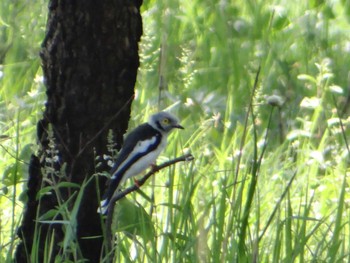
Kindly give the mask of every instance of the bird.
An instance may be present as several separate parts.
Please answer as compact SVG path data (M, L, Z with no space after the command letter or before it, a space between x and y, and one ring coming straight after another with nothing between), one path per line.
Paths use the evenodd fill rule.
M168 134L175 129L184 129L184 127L179 124L178 118L168 112L162 111L150 116L148 122L142 124L130 132L126 137L123 145L117 156L114 164L110 172L111 176L107 189L103 195L102 200L98 209L98 213L105 215L108 211L109 204L114 195L119 191L119 186L129 178L136 176L145 170L150 166L155 164L156 160L160 154L166 147Z

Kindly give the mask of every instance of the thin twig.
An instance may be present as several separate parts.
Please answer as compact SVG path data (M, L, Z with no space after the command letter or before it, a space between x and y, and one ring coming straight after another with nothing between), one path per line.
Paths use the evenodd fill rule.
M187 154L163 163L164 164L153 166L151 170L139 180L138 179L137 183L129 187L124 190L113 196L109 203L108 211L107 215L106 224L106 234L107 250L107 255L109 255L110 262L113 262L114 253L112 253L112 246L114 242L114 235L112 232L112 223L114 211L115 206L116 202L124 197L128 194L139 189L151 176L162 169L177 163L187 161L191 161L195 158L190 154Z

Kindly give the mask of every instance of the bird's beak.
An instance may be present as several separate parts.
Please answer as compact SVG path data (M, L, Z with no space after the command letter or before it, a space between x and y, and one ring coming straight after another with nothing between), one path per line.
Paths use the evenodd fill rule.
M173 126L174 128L183 129L185 128L179 124L177 124Z

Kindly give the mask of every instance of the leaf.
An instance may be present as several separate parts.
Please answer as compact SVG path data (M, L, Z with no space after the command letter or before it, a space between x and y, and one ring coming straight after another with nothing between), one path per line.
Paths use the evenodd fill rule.
M309 2L311 7L314 8L316 8L323 5L325 1L323 0L310 0L310 2Z
M48 195L52 194L51 191L54 188L51 186L47 186L42 188L37 192L36 199L37 200L38 200L44 195Z
M68 182L61 182L57 184L57 187L60 188L80 188L80 185L76 183Z
M300 74L296 77L300 80L307 80L316 84L317 82L317 80L312 76L305 74Z
M280 16L276 17L273 21L273 28L277 30L280 30L284 28L290 24L290 22L287 16Z
M19 159L25 162L28 162L26 161L30 160L30 158L33 152L32 148L33 144L26 144L22 149L19 155Z
M4 185L8 186L12 186L16 184L22 179L26 177L27 177L28 166L25 162L30 159L32 152L31 148L32 144L26 144L22 149L18 157L19 161L14 163L7 166L3 174L3 181Z
M14 163L8 166L7 166L3 174L3 184L6 186L12 186L18 183L19 179L22 178L22 173L21 164L19 163Z
M295 129L291 131L287 136L287 140L291 140L298 139L300 137L309 138L311 137L311 133L308 131L297 129Z
M42 223L49 222L47 221L57 216L59 212L58 211L57 209L51 209L42 215L40 217L38 221ZM50 221L51 223L54 221Z
M322 12L325 18L326 17L328 19L334 19L335 17L335 15L331 7L327 4L328 5L325 5L322 11Z
M273 28L277 30L280 30L284 28L290 24L290 22L287 16L287 13L285 8L280 6L276 6L273 8L274 14L274 15L272 23Z
M40 220L39 222L43 224L56 224L69 225L70 222L65 220Z
M150 216L147 213L142 206L139 205L130 201L126 198L123 198L117 203L115 207L112 226L113 232L118 232L123 231L130 235L138 235L146 241L150 240L155 238L155 231L153 223Z
M319 98L315 97L304 97L300 104L301 109L302 108L315 109L319 106L321 105L321 100Z
M27 190L23 190L20 194L18 198L20 202L21 201L24 205L25 204L28 202L28 197Z
M344 92L343 93L343 88L339 86L335 85L331 85L330 87L329 85L329 90L333 93L339 94L343 94Z

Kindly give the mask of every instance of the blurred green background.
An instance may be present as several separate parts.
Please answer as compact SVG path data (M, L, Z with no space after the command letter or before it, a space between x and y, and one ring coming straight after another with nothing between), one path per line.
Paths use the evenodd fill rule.
M350 41L350 0L316 0L304 1L263 0L212 1L156 0L144 2L142 10L144 32L140 46L141 59L130 128L146 120L148 115L159 110L169 109L178 115L186 129L171 135L169 145L159 162L189 151L196 157L195 162L177 165L156 175L152 183L143 188L146 194L155 193L152 201L137 194L131 195L146 211L145 216L154 229L131 239L125 232L119 232L118 260L150 262L350 262L349 159L348 139L349 135ZM2 0L0 4L0 256L0 262L11 262L16 240L15 232L21 217L29 156L36 151L36 123L41 118L45 101L45 91L39 56L40 46L45 34L47 2L42 0ZM261 70L257 85L254 90L254 82L260 66Z

